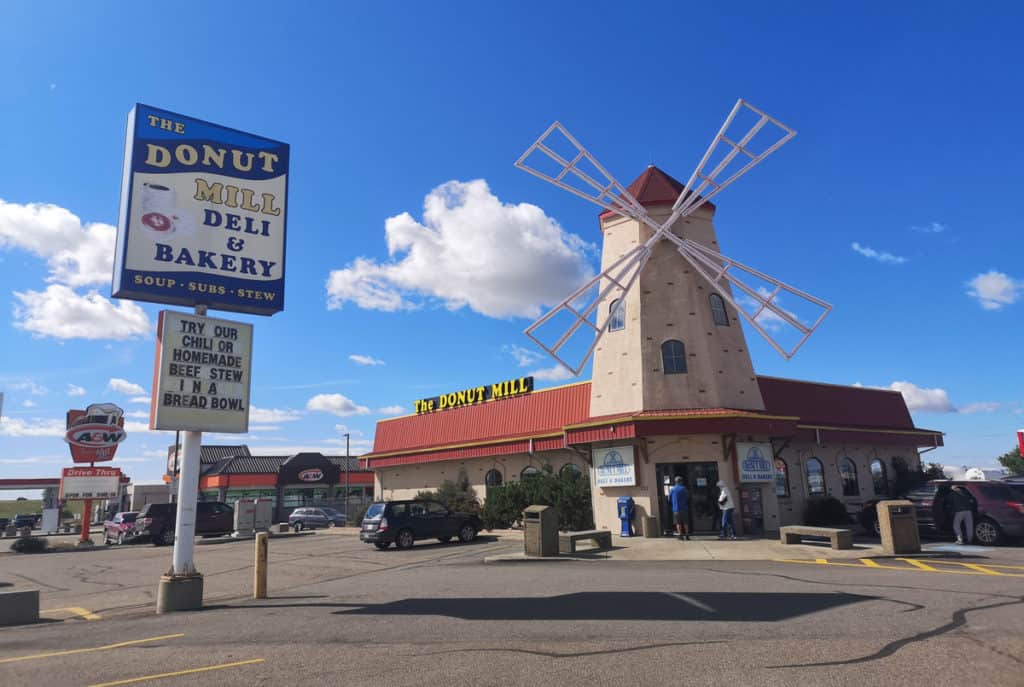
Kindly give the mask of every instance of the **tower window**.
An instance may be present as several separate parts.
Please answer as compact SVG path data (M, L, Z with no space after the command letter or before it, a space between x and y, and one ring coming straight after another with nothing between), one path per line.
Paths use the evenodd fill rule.
M709 301L714 323L720 326L730 326L729 319L724 299L718 294L712 293L709 297Z
M667 340L661 346L663 362L663 370L665 374L679 374L687 372L684 344L680 341L676 340Z
M625 326L625 303L621 300L616 299L609 305L610 317L608 327L608 331L616 331L623 330Z

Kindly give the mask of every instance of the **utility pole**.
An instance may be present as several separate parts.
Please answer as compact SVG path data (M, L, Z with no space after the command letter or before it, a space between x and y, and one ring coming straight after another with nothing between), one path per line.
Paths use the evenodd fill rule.
M349 521L350 516L349 509L349 472L350 450L350 433L346 432L344 436L346 440L346 450L345 473L345 515L346 525Z

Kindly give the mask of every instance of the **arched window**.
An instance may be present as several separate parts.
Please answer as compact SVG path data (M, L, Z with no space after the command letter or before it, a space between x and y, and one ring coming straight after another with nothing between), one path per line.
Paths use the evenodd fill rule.
M843 496L858 496L860 493L856 467L852 459L845 455L839 462L839 469L842 485Z
M578 479L582 477L583 473L580 467L573 463L567 463L561 467L559 473L561 477L565 478Z
M708 296L714 323L720 326L729 326L729 319L724 299L718 294L713 293Z
M497 469L490 469L485 476L485 485L488 487L493 487L500 486L503 482L503 474Z
M874 490L877 495L889 495L889 486L886 465L879 459L873 460L870 466Z
M824 495L826 492L823 466L820 460L814 457L807 458L806 465L807 489L808 495L813 496Z
M687 372L684 344L680 341L676 340L667 340L661 346L663 362L663 369L665 374L679 374Z
M608 331L616 331L624 329L625 325L625 303L619 299L612 301L609 307L610 317L608 327Z
M788 467L784 460L776 458L774 462L775 474L775 489L777 497L790 497L790 487L789 482Z
M541 470L533 465L525 467L520 474L520 479L524 480L539 476L541 475Z

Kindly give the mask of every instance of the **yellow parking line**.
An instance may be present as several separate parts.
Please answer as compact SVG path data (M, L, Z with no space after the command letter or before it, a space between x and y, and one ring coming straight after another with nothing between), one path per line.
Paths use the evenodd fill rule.
M1004 574L988 568L982 565L969 563L960 563L963 567L980 572L987 575L1003 576Z
M862 570L866 568L884 570L922 572L930 572L944 574L975 575L996 575L1005 577L1024 578L1024 574L1018 573L1004 573L985 570L989 567L1012 567L1010 566L977 566L973 564L956 563L948 561L932 561L933 564L943 563L964 566L969 569L964 570L945 568L937 568L913 559L897 558L897 560L910 564L897 566L889 565L881 565L874 561L867 563L868 559L859 559L861 563L830 561L826 559L776 559L776 562L793 564L822 565L858 568Z
M65 611L71 613L89 621L101 620L102 616L87 609L80 607L62 607L64 608L49 609L40 611L41 614L54 613Z
M90 685L89 687L113 687L117 685L129 684L132 683L198 673L264 662L266 659L260 658L243 661L208 666L158 674L149 675Z
M859 559L864 566L875 568L881 568L881 566L875 561L871 559Z
M0 659L0 664L52 657L69 655L89 652L110 650L132 645L140 644L183 637L185 633L179 633L142 639L132 640L106 645L88 648L67 650L9 658Z
M932 572L943 572L921 561L915 559L905 558L897 558L894 560L899 560L907 563L915 567L925 571Z
M817 559L814 561L818 564L828 565L828 560L826 559Z

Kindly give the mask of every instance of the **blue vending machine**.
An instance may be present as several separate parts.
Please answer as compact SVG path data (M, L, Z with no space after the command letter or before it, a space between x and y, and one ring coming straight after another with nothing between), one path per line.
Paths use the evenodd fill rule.
M618 511L618 516L621 522L621 537L629 537L633 536L632 527L631 523L634 515L634 499L630 496L620 496L617 501Z

